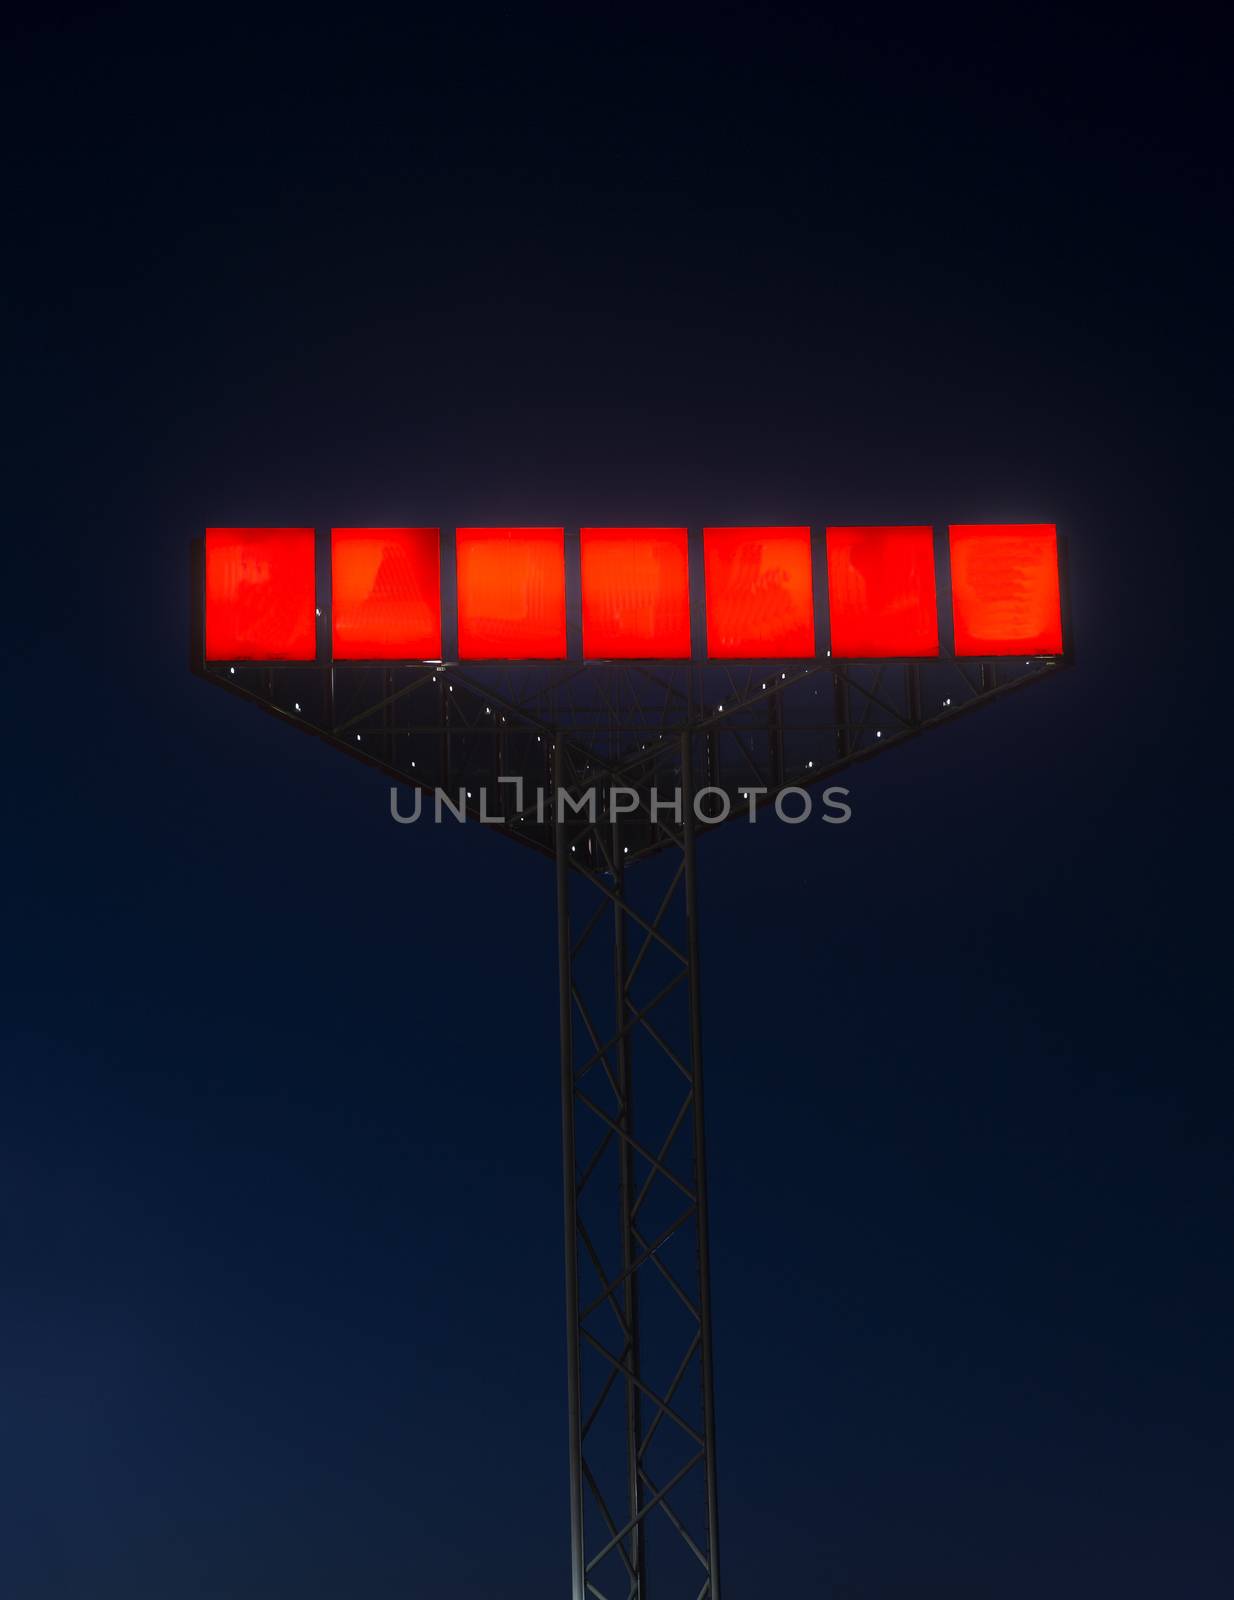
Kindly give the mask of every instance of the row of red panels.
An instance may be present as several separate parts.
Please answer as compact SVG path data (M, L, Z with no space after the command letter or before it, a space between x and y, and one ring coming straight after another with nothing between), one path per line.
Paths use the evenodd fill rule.
M351 662L442 659L441 531L436 528L335 528L330 532L332 658ZM318 655L314 529L299 528L210 528L205 542L205 622L207 659L310 661ZM822 654L815 630L814 583L810 528L799 527L710 527L703 530L706 656L712 659L803 659ZM458 656L467 660L559 660L567 657L565 529L561 528L472 528L455 529ZM933 529L929 526L827 527L825 549L831 656L839 659L930 658L940 654ZM692 656L687 529L683 528L583 528L580 532L583 655L589 659L687 659ZM1053 524L969 525L948 528L955 654L962 656L1057 655L1063 652L1057 536Z

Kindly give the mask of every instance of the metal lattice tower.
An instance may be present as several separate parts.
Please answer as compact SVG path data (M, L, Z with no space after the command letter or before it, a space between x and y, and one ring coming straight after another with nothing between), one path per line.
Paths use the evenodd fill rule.
M719 1596L715 1431L698 947L696 822L684 803L681 822L663 825L667 845L654 870L627 875L622 822L555 820L561 1034L573 1595L644 1597L649 1563L665 1591ZM580 788L565 741L555 746L561 789ZM683 802L693 797L691 739L680 738Z
M202 622L203 556L193 554L193 672L425 795L447 790L466 820L492 826L554 860L562 1099L572 1600L721 1600L700 986L697 846L700 835L723 822L737 827L786 788L825 789L856 763L1053 673L1064 659L804 662L776 663L345 664L330 659L328 613L319 619L318 660L308 663L218 663L206 659ZM678 794L679 810L656 803Z

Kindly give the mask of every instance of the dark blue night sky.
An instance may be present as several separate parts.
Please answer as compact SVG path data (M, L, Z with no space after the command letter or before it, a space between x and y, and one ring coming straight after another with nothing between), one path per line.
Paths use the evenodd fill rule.
M1186 743L1181 556L1200 487L1186 460L1211 424L1215 267L1230 242L1210 46L1120 18L1108 32L1050 7L953 23L775 7L583 17L568 7L385 17L40 8L10 27L5 48L7 399L6 903L0 1094L0 1593L8 1600L537 1600L566 1592L567 1545L554 916L549 863L477 827L395 828L383 779L189 676L188 543L208 524L1056 521L1070 539L1077 668L855 770L850 827L725 829L700 847L724 1577L735 1600L1214 1600L1231 1592L1233 1102L1220 1051L1198 1021L1181 881L1196 837L1177 774Z

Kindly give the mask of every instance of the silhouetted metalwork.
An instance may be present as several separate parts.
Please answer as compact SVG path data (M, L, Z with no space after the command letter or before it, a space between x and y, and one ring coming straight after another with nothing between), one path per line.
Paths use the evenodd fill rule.
M459 812L555 858L563 1126L572 1600L720 1600L713 1364L703 1092L696 854L697 835L722 822L739 825L786 788L827 787L858 762L1056 672L1063 660L890 662L458 664L363 665L330 661L328 618L322 617L319 661L301 665L208 662L202 644L200 550L194 555L192 665L194 672L422 793L448 792Z

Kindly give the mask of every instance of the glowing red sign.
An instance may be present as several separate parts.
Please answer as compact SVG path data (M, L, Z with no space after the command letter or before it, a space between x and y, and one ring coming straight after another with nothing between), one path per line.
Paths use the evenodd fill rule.
M1052 525L953 525L949 530L956 654L963 656L1062 654L1063 646L1056 528Z
M813 583L809 527L705 527L704 548L708 656L714 659L808 658L815 655Z
M687 659L691 652L687 529L683 528L581 528L581 588L584 656L590 659Z
M438 528L334 528L331 539L333 656L337 660L441 659L441 619L439 535Z
M456 529L457 658L472 661L559 661L567 658L567 570L580 588L583 656L589 660L816 660L824 641L815 638L813 537L808 526L704 527L702 535L707 644L693 648L689 535L684 527L585 527L568 544L563 527L466 527ZM330 605L331 659L341 662L439 661L454 632L441 584L438 528L333 528L330 545L332 596L316 596L315 530L304 528L210 528L205 539L204 622L208 660L313 662L317 657L319 607ZM910 525L828 527L825 536L825 579L830 611L831 654L836 660L930 660L940 653L933 528ZM954 648L958 657L1057 656L1064 654L1058 538L1053 524L962 524L949 527Z
M565 659L566 653L564 534L563 528L471 528L456 529L459 655L463 659Z
M263 660L308 661L316 657L316 625L314 531L310 528L208 528L205 543L205 622L207 658L218 660Z
M897 526L893 527L829 527L826 532L827 559L833 657L849 659L938 656L938 630L932 530L929 526Z

